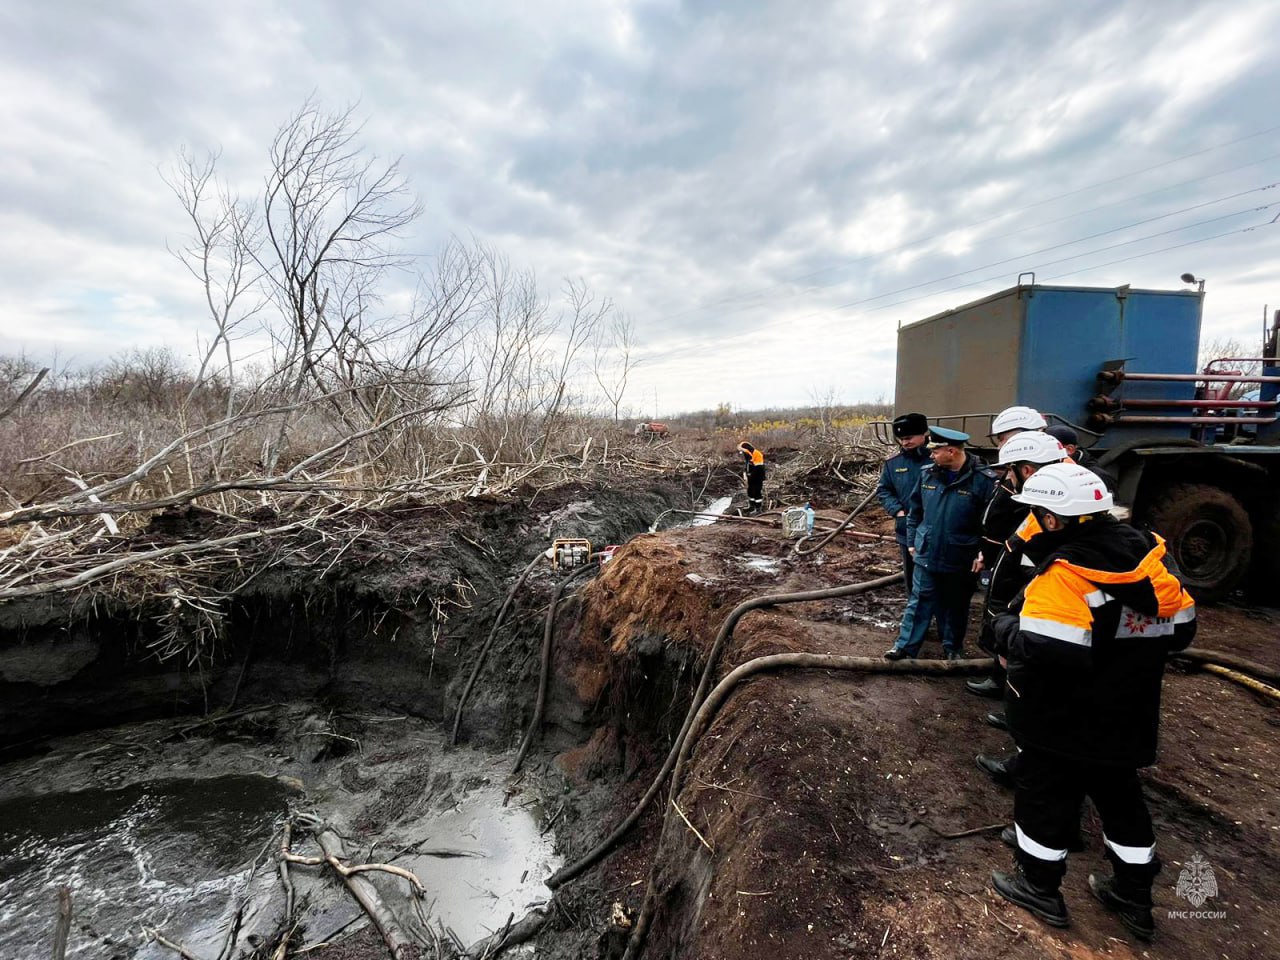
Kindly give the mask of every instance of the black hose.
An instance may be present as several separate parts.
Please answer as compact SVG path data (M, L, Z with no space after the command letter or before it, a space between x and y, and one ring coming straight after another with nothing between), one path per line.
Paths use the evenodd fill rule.
M451 744L456 746L464 707L487 657L488 652L498 630L503 622L517 592L537 564L545 557L540 551L529 563L520 574L506 596L488 635L481 648L469 678L460 696L456 710L451 736Z
M543 642L541 655L539 685L533 715L516 757L512 772L517 773L521 768L527 753L540 729L545 709L547 691L552 658L555 619L559 602L565 590L573 580L594 569L590 564L574 570L557 584L550 601L545 619Z
M1251 660L1223 651L1196 649L1187 649L1171 654L1171 659L1187 661L1198 665L1215 664L1233 669L1253 676L1274 685L1280 685L1280 672Z
M819 590L755 597L738 604L726 617L708 654L704 668L681 729L661 769L640 800L622 822L590 851L577 861L562 868L546 880L548 887L554 889L575 878L607 856L628 833L660 790L667 777L675 766L681 749L698 709L706 695L722 649L741 617L752 610L791 603L841 598L901 583L901 573L860 583Z
M720 681L697 710L679 745L679 756L672 775L669 803L665 812L657 848L659 852L672 822L671 812L678 794L683 768L697 740L708 727L715 714L737 684L756 673L771 669L796 668L849 670L867 673L895 673L941 675L985 673L990 669L990 659L888 661L878 658L806 653L790 653L759 657L738 666ZM642 949L655 909L659 859L655 854L643 903L627 947L623 960L634 960Z

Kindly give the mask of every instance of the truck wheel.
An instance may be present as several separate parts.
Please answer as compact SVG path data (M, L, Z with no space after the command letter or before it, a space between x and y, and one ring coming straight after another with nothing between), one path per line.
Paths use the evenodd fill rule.
M1239 584L1249 567L1253 542L1253 531L1247 512L1234 496L1220 488L1203 484L1176 484L1167 488L1156 497L1146 512L1146 524L1165 539L1171 556L1178 568L1185 586L1199 602L1211 603L1223 599Z

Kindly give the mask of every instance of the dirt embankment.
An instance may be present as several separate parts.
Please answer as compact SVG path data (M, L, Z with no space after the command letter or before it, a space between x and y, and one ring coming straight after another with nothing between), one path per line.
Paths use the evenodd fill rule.
M992 703L967 694L961 680L805 670L759 676L742 684L725 704L694 753L677 800L681 817L655 852L661 810L651 810L625 848L583 880L600 912L614 899L636 911L655 855L658 907L645 958L862 957L1115 957L1268 956L1275 952L1271 907L1280 893L1280 786L1277 705L1209 674L1171 670L1167 678L1160 764L1144 773L1165 868L1156 885L1157 943L1129 943L1124 928L1093 901L1084 882L1089 870L1106 869L1096 814L1085 813L1086 852L1073 855L1064 889L1074 921L1070 931L1052 931L989 890L989 873L1012 863L994 825L1011 823L1012 796L991 783L973 762L977 752L1001 753L1012 747L1006 736L982 722ZM612 794L612 822L639 796L678 727L708 647L728 609L748 596L858 582L893 568L896 548L843 539L815 557L798 559L778 533L722 524L636 539L590 587L581 634L561 668L585 698L597 692L614 704L614 725L560 763L583 780L597 770L623 771L629 786ZM740 622L716 675L758 655L796 651L878 656L892 641L903 595L895 588L871 595L752 612ZM1203 610L1198 647L1226 649L1276 665L1274 612L1221 608ZM1202 908L1224 913L1219 919L1168 916L1193 907L1174 892L1183 866L1197 852L1211 864L1221 893ZM616 956L624 936L616 930L601 956ZM986 826L994 829L954 840L940 836ZM575 843L583 850L601 834L589 831Z
M322 695L338 706L374 705L439 720L456 700L458 673L467 671L516 573L558 536L587 537L598 544L626 541L670 506L690 506L688 482L675 477L640 480L630 485L573 485L552 490L524 489L504 499L479 498L446 505L404 505L363 518L376 535L362 537L329 568L319 571L291 558L284 544L273 566L256 573L233 594L216 596L220 628L197 659L189 648L163 661L155 653L167 643L159 615L168 598L132 608L70 595L0 604L0 747L67 732L160 715ZM540 597L555 576L549 565L538 569L491 655L495 666L474 695L463 734L493 740L508 740L523 712L512 705L526 701L541 627L530 597ZM146 535L157 542L214 536L222 520L201 510L159 516Z

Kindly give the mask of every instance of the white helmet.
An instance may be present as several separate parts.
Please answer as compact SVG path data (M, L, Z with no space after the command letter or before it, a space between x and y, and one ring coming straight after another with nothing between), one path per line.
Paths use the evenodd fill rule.
M1059 440L1045 433L1037 431L1028 431L1019 434L1008 441L999 451L998 465L1004 466L1022 462L1044 465L1060 462L1068 456L1064 446Z
M1113 497L1099 477L1088 469L1073 463L1048 464L1025 481L1021 492L1011 497L1014 501L1030 506L1043 508L1057 515L1065 517L1081 516L1110 511L1114 504Z
M1047 422L1042 415L1032 408L1025 406L1013 406L1004 410L993 419L990 432L997 436L1002 433L1013 430L1040 430L1047 426Z

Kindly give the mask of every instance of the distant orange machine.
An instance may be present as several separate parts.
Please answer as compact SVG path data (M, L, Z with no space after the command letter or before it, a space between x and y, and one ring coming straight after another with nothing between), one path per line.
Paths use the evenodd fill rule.
M666 424L657 422L641 422L636 425L634 432L634 436L651 436L664 437L669 434L669 429Z

